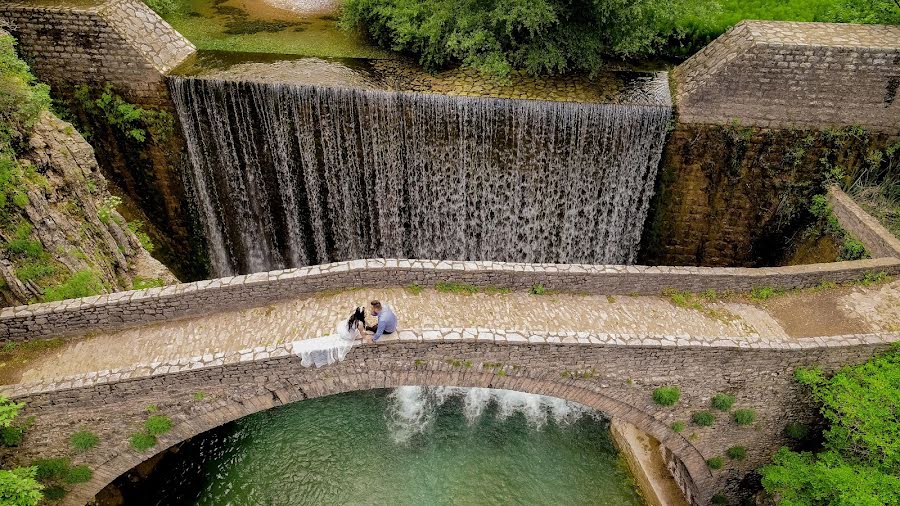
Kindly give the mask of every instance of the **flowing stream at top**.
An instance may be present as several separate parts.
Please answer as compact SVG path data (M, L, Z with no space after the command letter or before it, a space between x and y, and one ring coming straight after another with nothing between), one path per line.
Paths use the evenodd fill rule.
M204 227L214 275L220 276L352 259L382 257L565 263L631 264L636 256L670 116L670 106L579 103L466 97L351 88L172 76L169 83L189 149L188 186Z

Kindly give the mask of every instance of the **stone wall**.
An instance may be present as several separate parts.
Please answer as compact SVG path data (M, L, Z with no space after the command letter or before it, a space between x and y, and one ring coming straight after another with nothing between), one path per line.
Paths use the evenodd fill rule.
M900 260L891 258L858 261L775 268L718 268L528 264L380 259L345 262L174 285L165 287L108 294L80 299L7 308L0 311L0 343L115 329L239 308L258 306L274 301L320 291L363 286L373 287L418 285L432 286L440 282L461 282L483 287L505 287L525 291L539 284L550 290L603 294L658 294L666 288L699 292L710 288L720 292L745 291L764 286L785 289L815 286L825 281L844 282L859 279L869 272L900 273Z
M517 390L575 401L632 424L660 441L676 458L672 461L695 504L707 504L713 493L724 492L736 499L741 495L746 474L767 461L773 451L787 443L782 432L788 422L810 423L816 416L808 394L791 378L795 367L817 365L829 372L842 365L859 363L889 346L887 342L900 339L900 334L799 339L795 349L745 348L734 346L689 346L605 345L574 339L569 343L496 340L490 331L471 339L405 334L393 341L353 348L344 362L321 368L302 368L290 344L185 360L170 364L150 364L129 370L101 371L51 385L2 387L1 392L27 404L22 415L36 417L20 448L4 454L8 464L68 453L68 438L83 425L100 435L100 446L73 458L94 468L93 481L76 486L64 504L83 504L111 480L164 448L232 420L279 405L341 392L411 385L483 387ZM152 451L138 452L128 446L129 435L140 430L151 403L174 421L174 429ZM737 396L736 409L755 409L757 419L751 426L738 426L728 413L716 412L716 422L709 428L689 423L693 412L710 409L710 398L723 391ZM724 470L710 471L705 462L737 444L750 450L746 461L727 461ZM678 385L682 393L679 403L669 408L658 406L651 400L654 388L664 385ZM687 431L676 433L669 428L674 421L687 422Z
M848 196L836 186L831 186L828 192L828 200L832 207L832 211L844 229L853 237L861 242L872 257L892 257L900 259L900 240L889 231L876 219L867 213Z
M687 123L726 123L736 120L743 124L770 127L847 125L858 124L868 128L897 132L900 128L900 99L897 95L900 87L900 26L781 22L743 21L675 69L676 99L680 120Z
M9 24L9 29L18 40L20 49L41 81L48 83L55 89L67 89L77 84L103 85L108 82L113 84L131 100L142 104L165 105L169 100L163 75L194 53L194 46L151 10L140 0L108 0L92 4L67 4L61 0L57 2L36 3L13 1L0 4L0 18Z
M900 151L890 152L885 149L897 140L887 133L866 131L855 128L827 129L767 129L734 125L691 124L679 122L671 133L665 148L654 195L642 238L639 262L654 265L751 266L781 265L790 246L789 240L810 224L813 217L808 211L813 195L826 193L826 179L837 166L851 179L864 170L878 172L900 163ZM866 154L881 150L883 156L880 167L871 167Z

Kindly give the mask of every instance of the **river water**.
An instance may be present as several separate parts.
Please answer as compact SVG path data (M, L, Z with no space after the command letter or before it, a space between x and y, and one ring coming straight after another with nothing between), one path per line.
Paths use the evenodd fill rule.
M642 504L611 440L607 419L586 408L556 399L501 390L404 387L393 390L357 392L310 400L252 415L199 436L166 455L147 478L134 482L137 472L128 473L116 482L126 505L270 505L337 504L396 505L581 504L626 506Z

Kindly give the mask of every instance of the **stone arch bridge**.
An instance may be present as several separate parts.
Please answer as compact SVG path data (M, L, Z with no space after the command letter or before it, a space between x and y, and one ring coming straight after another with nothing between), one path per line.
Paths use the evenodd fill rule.
M5 341L73 334L81 336L26 368L17 384L0 387L2 394L26 403L23 415L36 417L21 447L3 456L7 462L27 463L35 457L73 455L68 443L71 434L84 428L100 435L99 446L72 458L93 468L93 480L73 487L63 504L82 505L118 476L171 445L248 414L305 399L349 391L417 385L503 388L575 401L632 424L660 441L669 467L692 504L707 504L716 492L739 496L745 477L784 443L783 428L790 421L808 422L816 411L791 375L796 367L817 365L829 370L864 360L900 340L900 333L876 324L860 325L854 335L804 337L791 334L766 315L774 309L724 301L683 308L658 295L663 288L744 290L761 285L788 288L854 279L871 270L897 272L896 259L880 259L849 263L770 269L570 266L381 260L355 261L7 309L0 312L0 330ZM293 328L302 327L305 338L320 333L302 326L310 313L334 322L324 307L384 292L407 324L400 333L380 343L355 346L343 362L317 369L303 367L293 351ZM690 423L692 413L710 409L710 398L723 391L737 396L736 408L754 409L757 421L747 426L737 425L729 414L719 412L710 428ZM151 403L174 421L173 430L161 436L156 448L140 453L129 447L129 436L141 429ZM868 288L845 289L871 307L900 296L900 282ZM152 355L146 363L121 358L164 339L202 353ZM711 471L706 461L737 445L748 448L748 458ZM677 384L682 398L674 407L660 407L651 399L654 388ZM466 283L483 291L470 296L425 288L441 282ZM263 333L270 344L247 347L248 340L228 346L231 334ZM452 318L459 311L487 314L472 327ZM92 361L77 373L62 376L74 362L83 362L86 355ZM529 308L525 317L500 314L508 306ZM537 285L557 294L532 296L524 288ZM335 292L329 288L368 285L368 291ZM688 429L679 433L671 429L673 422L684 422ZM40 378L34 371L50 371Z

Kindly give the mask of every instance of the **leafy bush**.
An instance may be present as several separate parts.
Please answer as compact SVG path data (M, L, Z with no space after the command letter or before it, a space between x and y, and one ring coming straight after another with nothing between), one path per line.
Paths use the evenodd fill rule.
M73 95L76 102L85 113L96 119L101 120L112 127L117 132L124 136L124 139L141 145L151 137L156 142L163 142L171 136L174 130L174 118L164 110L146 109L130 103L116 93L111 84L107 83L98 93L87 85L76 85Z
M108 196L101 204L98 209L97 215L101 222L105 224L109 224L114 212L122 202L121 198L117 196Z
M715 415L708 411L701 411L695 412L692 416L692 420L696 425L701 426L711 426L715 421Z
M155 245L150 237L143 229L144 223L141 221L132 221L127 223L127 228L134 233L143 248L148 252L152 253L155 249Z
M749 425L753 423L756 418L756 414L754 410L750 409L738 409L733 414L733 418L735 422L739 425Z
M157 443L157 439L155 436L142 432L132 434L129 440L130 445L137 451L144 451L154 447Z
M10 427L13 423L19 412L24 405L24 403L18 403L10 400L4 396L0 395L0 427Z
M667 387L660 387L654 390L653 395L653 399L656 404L663 406L672 406L677 403L680 398L680 389L676 386L671 386Z
M152 415L145 422L145 429L149 435L156 436L169 432L172 427L172 422L170 418L164 415Z
M42 492L43 487L35 478L37 470L36 467L20 467L10 470L0 470L0 504L7 506L35 506L39 504L43 498Z
M73 484L89 482L93 476L93 471L86 465L82 464L69 468L67 471L64 479L66 483Z
M16 447L20 445L24 437L27 428L23 426L10 426L0 428L0 444L6 447Z
M734 395L724 394L718 394L713 397L711 401L711 405L715 408L722 411L728 411L732 406L735 402L736 399Z
M96 272L89 270L82 270L71 275L68 279L58 286L47 288L43 294L42 301L47 302L86 297L98 294L104 292L104 287Z
M176 11L178 6L175 0L144 0L145 4L146 4L154 11L162 16L169 14Z
M820 412L830 425L824 434L823 450L817 453L791 451L783 447L774 455L772 464L760 469L763 487L770 493L780 495L783 504L900 504L900 412L896 408L900 403L900 347L894 346L889 352L873 358L861 365L845 367L829 379L818 369L797 369L794 378L809 387L813 397L821 406Z
M557 74L569 71L597 72L607 57L628 57L652 54L665 37L659 28L674 25L674 19L693 4L685 1L632 0L349 0L344 5L341 23L345 28L361 30L377 43L394 50L415 55L423 66L432 70L458 63L475 67L485 74L505 78L515 69L522 69L531 75Z
M70 442L73 447L74 448L79 451L85 451L95 447L99 442L99 437L92 432L86 430L82 430L73 434L70 438Z
M846 236L841 247L841 258L845 260L857 260L869 256L865 247L860 241Z
M735 446L726 450L726 456L733 460L742 460L746 458L747 452L746 448L742 446Z
M714 457L707 460L707 463L710 469L716 470L721 469L724 465L724 459L721 457Z

